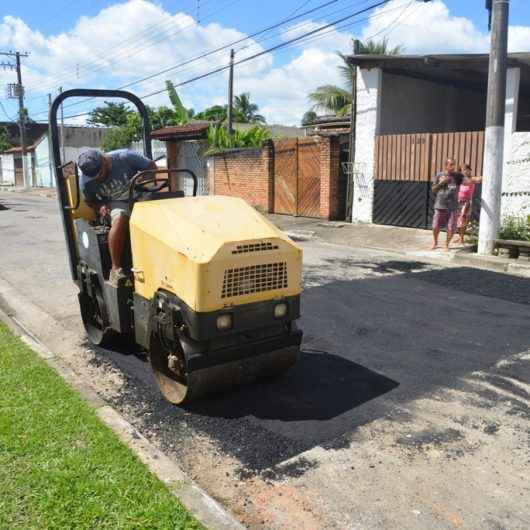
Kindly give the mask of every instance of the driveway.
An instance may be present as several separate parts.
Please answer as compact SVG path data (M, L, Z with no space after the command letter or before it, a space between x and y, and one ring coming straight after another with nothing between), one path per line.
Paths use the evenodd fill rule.
M0 239L0 278L51 316L54 326L37 318L25 324L94 386L103 397L117 407L146 436L179 462L189 475L251 528L418 528L530 528L530 401L530 280L466 267L439 267L377 250L304 241L304 288L301 325L305 334L300 363L283 377L202 401L182 409L170 405L161 398L142 352L94 350L85 340L70 279L56 201L31 194L0 193Z

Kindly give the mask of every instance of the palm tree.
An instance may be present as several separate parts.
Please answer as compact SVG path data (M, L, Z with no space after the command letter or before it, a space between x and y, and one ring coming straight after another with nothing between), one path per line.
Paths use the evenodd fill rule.
M234 110L235 120L245 123L265 123L265 117L256 113L259 109L258 104L251 103L249 93L246 92L234 97Z
M311 110L305 112L302 118L301 123L302 126L306 126L314 124L315 120L317 119L317 115L315 111Z
M353 66L347 62L347 56L338 51L337 53L344 63L338 66L344 81L345 89L336 85L326 85L318 87L315 91L309 94L309 98L313 103L313 109L332 113L338 116L343 116L351 112L351 103L352 81ZM364 43L360 42L359 54L370 55L397 55L401 54L403 47L400 45L390 48L388 44L388 38L385 38L380 41L368 40Z

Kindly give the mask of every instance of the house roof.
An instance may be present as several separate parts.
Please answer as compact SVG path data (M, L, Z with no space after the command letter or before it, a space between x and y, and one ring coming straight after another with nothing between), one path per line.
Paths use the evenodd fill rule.
M309 135L330 136L335 136L349 133L351 123L349 114L342 116L328 115L318 116L312 124L306 126Z
M48 129L48 125L34 122L26 122L26 143L35 143ZM8 122L4 121L0 123L0 127L6 127L10 143L15 146L19 145L19 127L17 122Z
M151 136L152 138L164 141L173 140L182 140L201 139L206 137L206 132L211 124L213 122L207 121L194 121L183 125L166 127L152 131Z
M422 55L398 55L394 56L365 54L347 56L348 63L365 69L382 68L385 72L428 80L484 90L486 89L489 64L489 54L444 54ZM508 67L521 67L521 92L530 95L530 52L523 53L512 53L508 55Z

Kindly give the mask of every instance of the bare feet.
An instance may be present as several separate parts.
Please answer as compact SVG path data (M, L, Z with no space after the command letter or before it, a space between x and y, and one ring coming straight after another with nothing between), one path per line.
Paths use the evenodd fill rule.
M450 248L449 245L445 245L444 247L444 251L447 252L451 249Z
M430 248L430 250L434 250L438 248L438 244L437 243L433 243Z

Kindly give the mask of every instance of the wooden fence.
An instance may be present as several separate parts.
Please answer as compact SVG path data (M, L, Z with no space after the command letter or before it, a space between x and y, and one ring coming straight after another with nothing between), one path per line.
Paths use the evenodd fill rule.
M374 223L421 228L430 227L433 211L433 195L431 191L431 180L439 171L443 170L445 159L450 158L455 159L457 167L466 163L471 165L474 174L483 175L484 131L469 132L432 133L396 135L383 135L376 138L375 157L373 219ZM476 187L475 214L478 215L480 186Z
M313 138L304 139L294 138L292 139L279 140L274 142L274 212L279 213L312 217L320 217L320 188L321 184L320 165L320 144Z
M471 165L474 174L481 175L483 170L484 136L484 131L468 132L431 133L394 135L382 135L376 137L375 162L375 180L429 182L437 172L443 169L445 158L455 158L457 166L467 163Z

